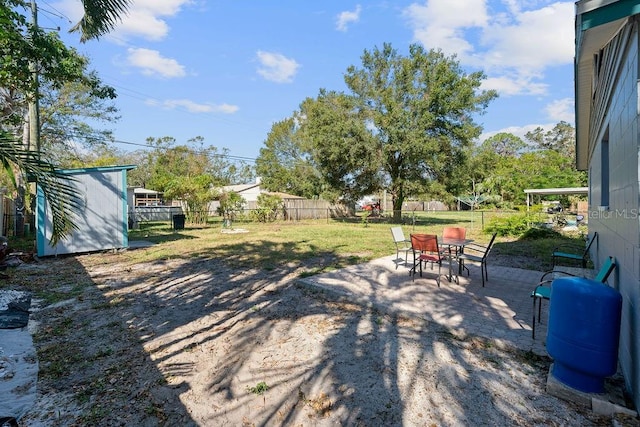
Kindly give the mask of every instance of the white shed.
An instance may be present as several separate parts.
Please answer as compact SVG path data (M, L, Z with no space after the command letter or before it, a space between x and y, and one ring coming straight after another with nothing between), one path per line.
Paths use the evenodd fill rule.
M128 247L128 226L127 179L126 172L137 167L133 165L115 166L62 170L61 173L74 178L69 182L84 199L84 206L82 211L77 214L81 221L76 224L77 228L65 239L58 242L55 246L51 246L52 226L51 212L41 188L37 189L36 240L38 256L48 256L96 251Z

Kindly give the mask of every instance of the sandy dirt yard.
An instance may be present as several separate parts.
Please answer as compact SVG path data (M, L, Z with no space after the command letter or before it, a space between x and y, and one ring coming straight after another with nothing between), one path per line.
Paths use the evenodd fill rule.
M43 285L50 292L69 296L57 304L35 304L31 319L40 365L37 403L21 421L23 426L334 426L338 425L361 426L574 426L611 425L611 420L546 394L545 386L550 360L530 353L499 347L489 340L472 337L458 337L427 320L398 316L355 304L296 283L299 275L328 261L319 258L316 265L291 265L256 271L251 265L231 267L221 259L205 257L129 265L122 254L96 254L32 262L18 267L15 279Z

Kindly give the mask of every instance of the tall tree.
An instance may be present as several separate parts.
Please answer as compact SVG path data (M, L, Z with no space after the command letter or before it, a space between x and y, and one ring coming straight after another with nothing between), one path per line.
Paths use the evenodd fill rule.
M543 150L550 149L558 152L562 155L575 160L575 129L569 123L562 121L555 125L553 129L545 132L541 127L538 127L532 131L525 134L525 138L533 144L537 148Z
M526 150L527 146L520 138L510 133L502 132L490 137L484 141L482 145L486 150L490 150L500 157L515 157Z
M407 195L423 192L431 187L446 189L457 167L464 159L463 149L480 135L481 127L473 121L473 116L482 113L498 93L479 89L485 74L478 72L465 74L454 57L446 57L441 51L433 50L428 51L416 44L409 46L409 56L402 56L387 43L381 48L363 52L362 67L350 66L345 75L345 82L352 94L321 91L317 99L305 101L302 106L302 127L307 137L312 141L314 158L323 176L346 195L352 197L366 194L376 189L387 191L392 197L395 220L400 220L402 204Z
M76 80L67 82L57 89L47 84L42 85L40 104L41 142L41 152L54 162L61 163L74 162L85 157L87 151L95 150L102 150L113 140L112 131L103 127L97 128L97 124L109 124L119 120L118 111L112 101L116 96L115 90L111 87L103 84L94 72L85 71L82 76Z
M501 133L489 138L473 150L469 163L470 170L465 174L468 178L468 189L480 188L490 196L497 196L497 202L503 207L525 202L524 188L546 188L582 186L586 185L586 173L575 170L575 160L572 156L572 147L575 140L573 128L565 122L560 122L551 130L546 132L540 127L526 134L528 145L513 134Z
M308 148L298 131L297 118L291 117L273 124L256 161L256 173L261 179L261 186L270 191L278 191L305 197L311 199L323 196L324 187L322 179L317 169L312 164L309 147Z
M512 193L515 180L513 172L521 155L527 151L527 146L524 141L518 137L510 133L501 132L485 140L477 152L478 156L473 163L484 170L485 178L482 187L489 193L500 197L498 199L502 204L506 201L513 201L514 197Z
M0 3L0 95L1 124L5 129L10 125L20 128L24 119L23 112L14 106L22 106L36 95L37 86L34 82L32 64L37 64L37 72L41 81L53 90L60 89L65 83L86 80L87 83L99 85L99 81L94 75L90 79L85 73L88 61L75 50L64 45L56 32L46 32L41 28L31 25L25 15L25 2L21 0L8 0Z
M43 190L53 214L53 243L67 235L73 227L73 209L81 206L65 193L70 188L64 185L65 178L57 174L51 162L38 161L38 156L30 152L29 146L18 143L20 133L29 126L24 126L24 104L38 98L38 83L33 77L34 72L38 73L40 80L55 88L59 88L67 82L75 81L83 75L83 59L72 49L66 47L55 32L47 32L33 24L23 15L27 5L23 0L8 0L0 3L0 112L0 138L4 145L0 157L4 168L17 190L16 204L18 213L23 213L24 191L27 174L38 179L38 183ZM12 148L5 144L15 144ZM59 194L49 193L57 190ZM25 137L22 141L30 141Z

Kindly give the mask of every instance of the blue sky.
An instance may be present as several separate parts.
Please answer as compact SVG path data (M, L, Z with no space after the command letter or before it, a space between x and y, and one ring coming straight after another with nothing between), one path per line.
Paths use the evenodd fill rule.
M360 66L362 53L388 42L402 54L407 54L409 44L418 43L428 48L440 48L448 55L454 54L467 72L482 70L486 75L485 88L496 89L500 95L477 120L485 128L483 138L504 130L520 136L536 127L550 128L561 120L574 124L573 104L574 2L535 0L453 0L352 2L348 1L238 0L211 1L197 0L135 0L128 14L115 31L99 40L80 44L78 35L66 33L81 15L81 2L77 0L54 2L40 0L39 24L44 27L60 27L63 40L91 58L92 66L106 83L115 87L119 95L116 104L122 117L117 123L109 125L118 141L144 145L147 137L172 136L180 143L201 135L206 144L229 149L231 155L250 158L257 156L273 123L290 116L305 98L317 96L320 88L345 91L343 75L349 65ZM119 144L122 150L139 149L137 145Z

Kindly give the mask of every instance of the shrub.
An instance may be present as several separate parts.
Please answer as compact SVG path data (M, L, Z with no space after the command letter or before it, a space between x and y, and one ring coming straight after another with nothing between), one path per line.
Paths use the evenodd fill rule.
M231 228L232 227L232 223L243 210L245 202L244 198L240 194L233 192L226 192L221 194L219 198L220 204L218 208L218 212L223 218L223 226Z
M284 207L282 199L279 196L262 193L257 197L257 208L252 212L252 216L259 222L271 222L276 220L280 211L284 211Z
M560 238L563 236L555 230L549 228L531 227L523 234L521 238L527 240L531 240L553 238Z
M529 225L531 218L526 214L516 214L504 217L495 217L488 223L485 229L488 233L497 233L498 236L521 236L530 228Z

